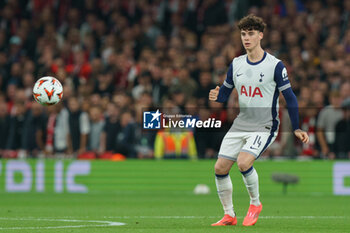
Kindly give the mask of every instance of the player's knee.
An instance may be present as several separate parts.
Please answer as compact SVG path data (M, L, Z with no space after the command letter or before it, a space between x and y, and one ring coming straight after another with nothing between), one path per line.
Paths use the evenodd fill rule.
M245 161L238 160L237 163L237 165L239 169L241 172L246 171L252 166L247 162Z
M230 171L229 170L227 167L220 163L216 163L214 167L215 170L215 174L222 175L226 174Z

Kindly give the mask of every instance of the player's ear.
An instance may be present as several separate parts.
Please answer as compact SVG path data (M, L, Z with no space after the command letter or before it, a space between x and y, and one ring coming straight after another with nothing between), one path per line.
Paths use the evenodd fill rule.
M263 39L263 32L259 32L259 38L262 39Z

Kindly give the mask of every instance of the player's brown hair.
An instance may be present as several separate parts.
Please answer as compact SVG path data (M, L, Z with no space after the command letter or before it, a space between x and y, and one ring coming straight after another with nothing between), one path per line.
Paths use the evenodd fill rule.
M266 25L262 18L256 16L252 14L246 16L240 20L238 24L238 28L241 30L256 30L262 32L263 32L266 26Z

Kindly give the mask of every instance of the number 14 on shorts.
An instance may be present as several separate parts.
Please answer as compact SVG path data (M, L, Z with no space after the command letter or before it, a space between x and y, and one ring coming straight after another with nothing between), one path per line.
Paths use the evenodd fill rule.
M259 147L260 147L262 143L261 140L261 136L257 135L253 143L250 147L250 149L259 149Z

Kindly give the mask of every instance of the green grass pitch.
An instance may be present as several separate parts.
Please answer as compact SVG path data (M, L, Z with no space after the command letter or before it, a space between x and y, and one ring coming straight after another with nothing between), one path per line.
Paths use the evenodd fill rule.
M82 176L77 178L77 183L85 184L90 191L85 194L74 194L66 192L59 194L53 192L53 168L55 161L47 160L45 164L45 184L46 190L43 194L34 191L27 193L5 193L5 173L4 168L6 161L2 161L2 168L0 172L0 232L18 233L31 232L40 233L64 232L99 233L119 232L128 233L173 233L248 232L271 233L297 233L301 232L310 233L346 233L350 232L350 196L332 196L332 162L323 161L301 162L292 161L286 162L276 162L266 161L256 162L255 167L258 171L260 182L260 195L264 208L256 225L251 227L245 227L241 225L249 204L249 198L240 174L235 164L230 174L233 182L235 211L238 217L238 226L211 227L210 224L220 219L223 215L222 207L216 193L213 167L215 160L191 161L145 161L133 160L122 162L96 161L91 162L91 174L87 177ZM270 175L275 172L285 172L295 174L300 177L300 183L296 185L289 185L287 195L282 194L282 186L273 182ZM192 192L196 184L206 184L211 188L211 193L207 195L196 195ZM126 224L121 226L113 225L118 222ZM36 161L30 161L34 167ZM69 164L71 160L64 163Z

